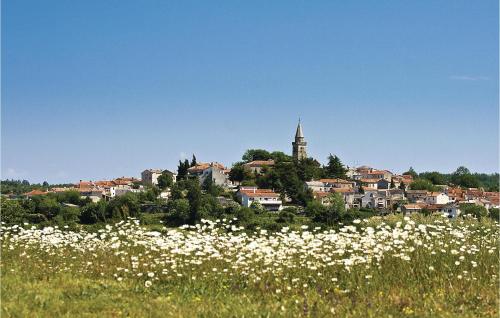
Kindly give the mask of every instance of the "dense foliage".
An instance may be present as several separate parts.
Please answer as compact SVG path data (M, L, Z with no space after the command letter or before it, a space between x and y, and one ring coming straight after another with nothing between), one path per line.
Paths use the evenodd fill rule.
M498 173L489 174L481 173L472 173L465 167L461 166L454 171L453 173L447 174L434 171L432 172L424 172L417 174L412 168L407 172L405 174L413 175L414 179L421 179L429 181L433 185L452 185L467 188L482 188L488 191L492 191L499 192L499 185L500 177ZM424 189L430 188L432 187L424 187Z

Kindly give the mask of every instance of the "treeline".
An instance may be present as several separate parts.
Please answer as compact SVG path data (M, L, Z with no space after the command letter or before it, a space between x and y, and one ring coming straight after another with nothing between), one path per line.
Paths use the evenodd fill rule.
M2 180L0 184L1 192L3 194L11 194L18 195L35 190L46 190L50 187L55 187L72 186L74 185L63 184L53 185L49 185L49 183L45 181L41 184L37 183L33 184L26 180L15 180Z
M128 193L122 196L116 197L109 201L102 200L96 203L92 202L89 198L82 198L78 192L73 190L55 193L51 193L33 196L29 198L9 200L5 199L1 201L2 222L9 224L32 223L38 223L44 225L52 224L63 225L74 225L78 223L87 224L102 222L121 220L130 217L139 217L141 210L141 203L150 203L157 202L158 189L151 189L147 191L139 193Z
M447 174L434 171L432 172L427 172L417 173L412 167L406 172L404 174L413 176L414 181L411 185L411 189L418 190L423 190L434 191L439 190L440 186L447 185L456 186L466 188L482 188L486 191L499 192L499 185L500 177L498 173L489 174L481 173L471 173L468 168L461 166L454 171L453 173Z
M235 193L227 191L213 183L209 177L201 186L198 179L185 178L170 186L171 196L168 202L156 198L161 190L155 187L149 188L144 192L136 193L130 192L107 201L102 200L95 203L86 198L82 199L77 191L70 191L34 196L28 199L2 200L1 204L2 216L2 221L9 225L27 223L38 224L42 226L57 225L61 227L66 226L72 228L84 225L96 225L116 222L131 217L140 219L143 224L158 225L162 224L168 226L173 227L185 224L195 224L202 219L236 219L235 224L243 226L250 232L259 228L275 231L285 227L298 228L303 225L327 227L337 226L339 222L348 224L356 218L368 217L379 213L374 210L363 209L362 211L354 210L346 211L342 198L337 195L332 195L332 205L325 207L314 201L309 201L305 209L298 206L290 206L277 213L269 212L258 203L254 203L249 207L242 207Z

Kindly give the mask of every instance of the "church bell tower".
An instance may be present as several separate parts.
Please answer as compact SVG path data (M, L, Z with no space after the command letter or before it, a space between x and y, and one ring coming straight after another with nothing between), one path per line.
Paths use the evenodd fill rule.
M294 159L299 161L307 158L307 142L305 142L305 140L300 120L299 118L299 122L297 127L295 136L295 140L292 144L293 148L293 157Z

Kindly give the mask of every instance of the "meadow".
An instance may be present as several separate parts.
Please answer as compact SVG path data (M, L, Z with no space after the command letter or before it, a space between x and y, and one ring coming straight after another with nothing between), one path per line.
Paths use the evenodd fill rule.
M29 225L1 227L1 317L329 317L497 317L499 305L499 225L496 221L467 218L451 220L436 216L425 217L421 216L405 217L395 215L354 221L353 225L328 230L304 227L298 231L284 227L277 233L259 229L251 233L236 225L233 219L210 221L204 220L199 225L153 230L132 219L94 230L49 227L37 228Z

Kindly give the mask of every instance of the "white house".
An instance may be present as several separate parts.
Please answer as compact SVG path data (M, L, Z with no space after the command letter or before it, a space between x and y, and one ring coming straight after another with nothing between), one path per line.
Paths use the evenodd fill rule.
M424 197L424 202L428 204L446 204L450 202L448 195L444 193L436 192L429 192L425 198Z
M329 179L325 179L315 180L305 182L307 188L311 189L314 192L330 192L334 189L353 189L355 185L355 182L345 180L337 178L333 178Z
M378 189L378 183L380 179L360 179L361 182L364 187L371 189Z
M450 218L454 218L460 215L461 211L460 212L459 204L455 203L447 203L443 208L443 214L448 217Z
M244 187L239 190L237 195L241 198L242 205L246 207L250 207L252 203L256 202L260 203L263 207L269 211L280 211L282 208L282 201L279 195L272 190L268 189L259 189L255 187Z

